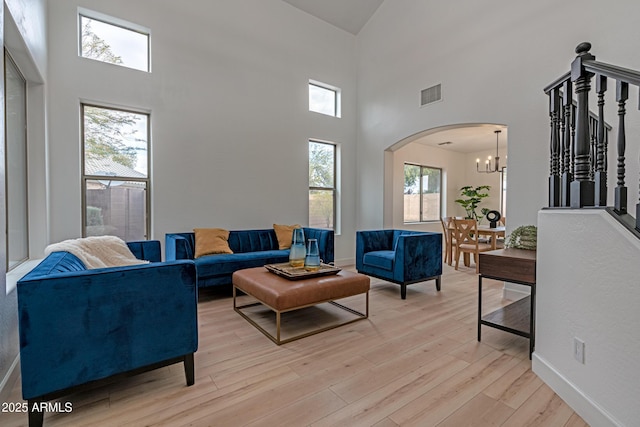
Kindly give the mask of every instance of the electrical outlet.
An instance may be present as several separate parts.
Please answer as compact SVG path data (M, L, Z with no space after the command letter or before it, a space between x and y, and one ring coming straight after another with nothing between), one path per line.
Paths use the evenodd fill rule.
M585 342L580 339L576 337L574 337L573 350L574 358L583 365L585 362Z

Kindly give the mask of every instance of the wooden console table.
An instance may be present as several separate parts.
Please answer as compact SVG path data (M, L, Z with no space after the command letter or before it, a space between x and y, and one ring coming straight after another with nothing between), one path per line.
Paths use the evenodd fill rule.
M536 251L509 248L479 253L479 288L478 311L478 341L481 341L481 325L492 327L528 338L530 342L529 355L530 359L535 346L535 294L536 272ZM482 316L482 284L483 278L498 280L524 285L531 287L531 295Z

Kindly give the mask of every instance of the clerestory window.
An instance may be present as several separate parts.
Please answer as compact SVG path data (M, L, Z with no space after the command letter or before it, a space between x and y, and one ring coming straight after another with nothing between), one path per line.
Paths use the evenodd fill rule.
M143 71L150 72L150 31L133 23L84 10L79 13L79 55L82 57Z

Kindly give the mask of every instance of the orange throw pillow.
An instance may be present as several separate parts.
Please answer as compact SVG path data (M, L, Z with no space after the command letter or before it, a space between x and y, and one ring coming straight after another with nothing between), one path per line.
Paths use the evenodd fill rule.
M232 254L233 252L230 248L228 243L229 231L221 228L194 228L195 238L195 251L194 258L198 258L205 255L220 254Z
M293 230L302 227L298 224L292 225L285 225L273 224L273 227L276 234L279 245L279 250L290 248L292 244Z

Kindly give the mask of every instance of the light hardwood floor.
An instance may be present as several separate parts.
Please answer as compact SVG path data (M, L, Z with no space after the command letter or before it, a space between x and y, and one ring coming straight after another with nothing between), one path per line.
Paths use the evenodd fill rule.
M321 426L431 426L446 427L473 426L587 426L585 422L530 370L528 340L484 326L482 343L476 341L477 279L474 268L460 267L459 272L446 265L441 292L436 292L433 281L408 286L407 300L401 300L399 286L372 278L369 318L280 346L276 345L233 311L230 293L201 292L199 306L200 343L196 358L196 384L186 388L182 364L178 364L143 374L82 394L67 396L60 402L72 402L73 410L69 413L45 415L45 426ZM483 304L487 311L502 304L501 283L486 280ZM309 318L330 318L314 308L282 318L286 325L306 328ZM26 414L0 413L0 426L19 426L28 424ZM19 379L10 397L11 402L21 402ZM344 301L357 308L362 300L355 297ZM262 322L275 322L272 316L262 315Z

